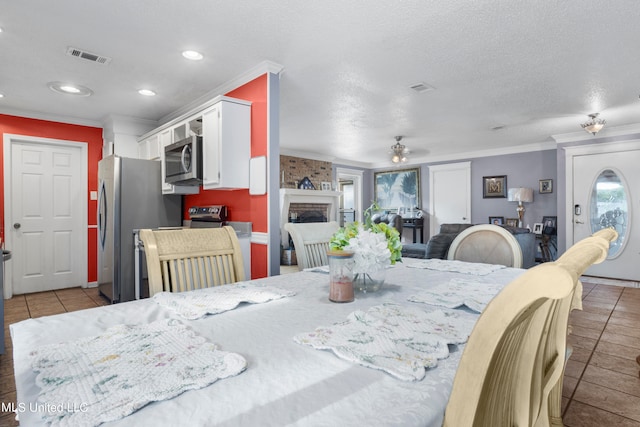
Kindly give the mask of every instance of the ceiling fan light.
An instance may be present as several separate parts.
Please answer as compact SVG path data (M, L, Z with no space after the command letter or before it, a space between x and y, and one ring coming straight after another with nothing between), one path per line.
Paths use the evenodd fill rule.
M586 122L581 125L586 131L595 135L603 128L606 123L606 120L598 118L599 113L589 114L590 120Z
M396 143L391 146L392 155L391 160L394 163L406 162L408 159L405 153L409 152L404 144L399 144L403 137L401 136L395 136Z

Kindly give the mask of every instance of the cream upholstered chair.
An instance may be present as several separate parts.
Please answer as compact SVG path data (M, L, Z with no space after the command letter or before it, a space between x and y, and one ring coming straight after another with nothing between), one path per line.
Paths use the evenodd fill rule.
M221 228L181 229L152 230L146 229L140 230L140 237L143 242L147 264L150 296L163 291L172 292L178 292L209 287L245 280L243 261L238 239L236 234L232 227L226 226Z
M503 228L492 224L484 224L470 227L462 231L452 242L448 254L448 259L472 262L504 265L508 267L522 268L523 262L523 257L521 248L515 237L509 232Z
M285 229L290 233L296 252L297 261L299 270L320 266L328 264L327 253L329 249L329 243L332 236L339 228L338 222L333 221L332 222L312 223L289 223L285 224Z
M612 230L603 230L571 247L557 262L543 264L529 270L506 286L487 306L475 326L464 349L445 414L444 427L562 426L560 414L562 379L565 362L567 326L570 309L578 308L582 289L578 278L591 264L601 262L606 258L609 245L618 235Z

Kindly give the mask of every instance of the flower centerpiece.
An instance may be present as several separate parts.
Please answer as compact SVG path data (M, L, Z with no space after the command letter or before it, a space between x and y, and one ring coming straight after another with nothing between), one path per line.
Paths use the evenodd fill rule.
M331 237L330 246L332 250L348 250L354 252L354 285L356 289L365 292L373 292L379 290L384 281L386 267L401 260L401 252L402 246L399 233L395 228L385 223L374 223L372 219L373 211L379 209L375 201L364 213L365 219L364 223L356 222L351 223L340 229Z

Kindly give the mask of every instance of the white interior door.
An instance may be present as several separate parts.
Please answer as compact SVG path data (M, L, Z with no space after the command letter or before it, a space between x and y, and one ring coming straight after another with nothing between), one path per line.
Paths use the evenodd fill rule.
M601 228L612 227L618 231L620 237L611 245L607 260L589 268L585 274L589 275L628 280L640 280L640 270L637 266L640 262L640 171L638 164L640 160L640 146L634 149L626 149L622 151L592 153L573 156L573 201L570 213L573 218L573 239L574 243L590 235Z
M430 216L430 237L438 233L441 225L447 223L470 223L471 214L470 171L470 162L460 162L451 164L429 166L430 186L430 200L429 204Z
M79 144L57 145L26 141L16 141L11 144L11 178L10 213L8 217L7 232L11 233L12 267L12 292L19 294L86 285L86 194L86 178L83 173L83 151Z

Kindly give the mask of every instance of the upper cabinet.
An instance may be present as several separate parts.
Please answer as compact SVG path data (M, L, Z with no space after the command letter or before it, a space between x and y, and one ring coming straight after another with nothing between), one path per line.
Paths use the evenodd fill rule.
M160 160L162 164L162 190L164 194L198 194L200 186L176 186L165 182L165 147L193 135L203 136L202 159L202 189L249 189L249 172L251 137L251 102L222 96L214 99L197 109L142 137L139 141L139 150L141 157Z
M251 136L250 115L250 103L227 98L212 106L203 112L202 119L203 153L203 189L249 189L250 140Z

